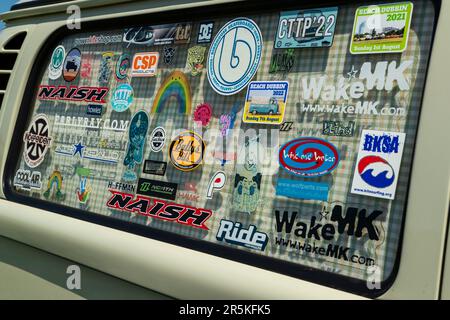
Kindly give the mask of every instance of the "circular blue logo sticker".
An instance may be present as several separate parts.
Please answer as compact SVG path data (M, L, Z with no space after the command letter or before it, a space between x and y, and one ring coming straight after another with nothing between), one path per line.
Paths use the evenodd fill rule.
M120 84L114 91L111 98L111 104L114 111L121 112L126 111L130 106L133 100L133 90L130 84Z
M216 35L211 45L208 55L208 79L210 84L215 91L222 95L232 95L237 93L243 89L252 80L258 69L261 59L262 47L263 41L260 29L253 20L246 18L236 18L223 26Z

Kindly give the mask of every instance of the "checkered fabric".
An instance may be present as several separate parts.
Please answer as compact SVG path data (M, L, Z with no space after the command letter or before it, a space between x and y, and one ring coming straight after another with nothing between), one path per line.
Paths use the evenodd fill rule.
M45 200L43 194L47 187L48 178L54 170L61 170L65 200L47 199L49 203L56 202L72 208L81 208L75 193L81 183L75 169L81 167L91 169L92 175L89 179L92 190L86 209L86 214L96 213L189 237L267 256L305 266L364 280L369 279L371 273L369 265L327 257L277 244L276 239L281 237L326 247L329 243L349 247L354 255L373 259L380 272L381 281L391 275L398 250L400 230L405 214L406 199L412 162L412 158L433 31L435 12L431 1L413 1L414 9L407 48L403 53L393 54L353 55L348 52L357 4L344 5L339 8L333 45L328 48L310 48L296 49L294 66L289 73L268 73L273 53L283 53L283 49L273 49L279 18L279 12L249 16L260 27L264 42L261 63L254 81L288 80L290 88L284 121L293 121L292 131L280 132L278 126L242 123L242 118L246 89L237 94L229 96L218 95L210 86L205 68L199 75L191 76L187 60L187 50L197 44L197 33L200 21L194 21L190 44L168 45L176 50L171 64L164 64L163 46L126 45L122 43L78 45L82 55L82 62L91 64L90 77L79 76L71 83L66 83L62 77L55 81L49 80L47 67L42 73L41 84L88 86L104 86L98 82L103 52L114 52L108 86L110 90L102 119L129 121L138 110L146 110L151 118L143 159L168 162L165 177L142 173L142 164L137 165L135 170L140 177L178 183L178 194L175 202L212 210L213 214L207 222L208 231L140 215L107 208L106 203L111 196L107 181L121 181L125 168L123 161L128 141L128 131L99 130L54 125L55 116L94 117L85 114L87 103L67 101L35 101L29 121L37 114L44 113L49 119L53 144L43 163L34 169L42 173L43 187L41 191L16 190L31 197ZM330 83L337 83L339 77L346 77L353 65L357 71L364 62L393 61L413 60L412 67L404 73L410 84L410 91L372 91L364 93L366 100L379 100L381 105L391 103L406 108L407 112L404 116L362 115L302 111L301 78L315 76L327 76ZM291 140L303 136L313 136L328 140L337 147L342 158L333 173L310 180L330 184L328 202L285 198L276 194L277 178L293 179L291 174L279 168L278 155L280 146ZM407 133L395 200L388 200L352 194L350 190L362 129L382 130ZM252 129L260 135L258 168L262 174L259 203L256 211L250 214L235 211L232 205L236 163L232 160L222 166L220 160L214 159L213 153L217 146L220 128L219 119L221 115L230 113L234 106L238 111L233 131L227 137L236 139L227 152L240 152L238 147L243 145L243 131ZM275 210L299 211L301 220L308 222L313 215L322 225L330 220L329 212L335 204L342 204L344 212L349 205L372 212L375 208L384 212L374 223L380 236L380 241L369 241L365 229L361 238L337 234L333 241L296 239L293 234L276 233ZM115 64L120 54L127 53L132 57L136 52L160 52L157 77L129 78L123 82L129 82L134 90L134 101L127 111L119 113L111 109L110 98L119 81L114 77ZM180 171L171 164L169 158L169 146L171 139L182 128L193 130L201 134L207 146L203 165L190 172ZM162 82L174 70L184 71L188 78L192 94L192 114L180 114L177 99L171 99L160 114L150 112L156 94ZM269 236L269 243L263 252L215 240L221 218L240 222L245 226L252 224ZM102 140L115 143L114 147L102 145L102 149L112 148L120 154L119 164L108 164L82 159L78 156L62 156L54 152L57 146L71 146L80 142L89 147L98 147ZM323 120L356 121L355 135L351 137L322 136L322 124ZM200 127L194 124L193 115L196 106L205 102L212 106L213 116L207 127ZM207 188L212 175L221 169L227 174L227 183L220 192L215 192L212 199L206 199ZM156 126L164 127L167 136L165 148L159 153L151 152L149 135ZM73 47L76 39L100 34L100 32L69 35L60 42L68 52ZM236 17L226 17L215 21L213 36L227 22ZM123 34L121 29L101 32L104 36ZM21 156L17 168L29 169ZM189 200L181 195L198 194L198 200Z

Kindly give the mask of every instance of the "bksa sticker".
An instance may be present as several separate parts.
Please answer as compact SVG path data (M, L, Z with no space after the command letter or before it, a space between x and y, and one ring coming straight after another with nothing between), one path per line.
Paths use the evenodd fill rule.
M258 81L254 81L249 84L247 92L243 115L243 122L248 123L255 123L272 124L274 125L281 124L283 121L289 85L286 81L281 82L273 81L266 82Z
M363 130L352 184L351 193L386 199L394 199L405 139L405 133L389 132L370 130Z
M307 178L321 176L329 173L336 169L340 159L336 147L328 141L322 139L311 137L303 137L291 141L282 146L279 153L279 160L280 166L292 174Z
M275 42L275 48L294 48L317 47L330 47L333 41L338 9L337 7L314 9L299 11L289 11L281 12Z
M353 30L350 48L350 52L354 54L396 53L402 52L406 49L407 45L411 20L414 5L410 2L404 2L398 3L366 6L360 7L356 10Z

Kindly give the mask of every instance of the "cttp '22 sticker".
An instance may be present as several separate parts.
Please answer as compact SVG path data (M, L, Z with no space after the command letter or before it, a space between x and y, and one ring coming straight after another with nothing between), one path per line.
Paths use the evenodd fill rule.
M266 82L260 81L254 81L249 84L247 92L243 115L243 122L248 123L268 124L277 125L281 124L283 121L289 85L287 81L270 81Z
M404 51L407 46L413 9L413 4L410 2L404 2L402 3L395 3L360 7L356 10L350 49L351 54L399 53Z
M211 86L218 94L225 95L232 95L242 91L255 75L260 64L263 44L263 40L260 29L253 20L246 18L236 18L223 26L215 37L212 43L208 54L207 73L209 82Z
M299 11L291 11L281 12L275 42L275 48L293 48L316 47L330 47L333 41L338 9L337 7L313 9Z
M389 132L370 130L363 130L352 184L351 193L394 200L405 139L405 133Z
M49 135L50 128L49 126L49 122L45 114L38 114L33 120L28 129L24 134L23 139L25 144L24 149L23 156L26 163L29 167L34 168L40 165L44 159L45 156L51 145L52 139Z
M279 160L280 166L292 174L306 178L321 176L332 172L337 166L340 159L339 154L335 146L326 140L312 137L303 137L290 141L281 147L279 153Z
M133 117L130 123L129 130L129 140L126 154L123 163L127 168L122 178L126 181L134 181L138 178L135 172L135 165L142 163L146 138L149 124L149 119L148 115L145 111L141 110L136 113Z

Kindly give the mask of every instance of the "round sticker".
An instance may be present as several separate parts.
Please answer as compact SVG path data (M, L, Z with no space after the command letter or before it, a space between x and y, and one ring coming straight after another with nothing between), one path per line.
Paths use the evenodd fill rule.
M131 63L130 56L127 54L122 54L119 58L116 65L116 77L118 80L122 80L126 78L127 76L128 70L130 67Z
M178 169L182 171L190 171L195 169L202 163L205 145L202 139L199 135L194 132L190 131L184 131L179 134L171 143L169 150L170 160L173 165Z
M232 95L241 91L250 82L257 72L261 59L263 41L260 29L253 20L246 18L236 18L223 26L215 37L211 45L208 55L208 79L211 86L216 92L222 95Z
M150 147L151 145L151 149L153 152L157 152L161 151L165 144L165 132L164 128L160 127L156 127L152 132L150 136L151 142Z
M64 79L69 82L73 81L78 75L80 69L81 63L81 51L76 48L72 48L68 53L64 61L63 74Z
M49 66L49 70L48 75L49 79L54 80L58 79L61 76L65 57L65 48L61 45L59 45L59 46L55 48L52 54L51 59Z
M133 100L134 93L133 92L133 88L128 84L120 84L114 91L111 98L111 104L114 111L121 112L126 111L130 106Z
M210 104L206 103L201 103L203 104L198 105L194 111L194 115L193 115L195 123L196 122L200 122L203 126L207 126L209 123L211 119L212 113L212 108Z
M28 129L24 134L23 138L24 144L25 142L23 155L25 161L29 167L34 168L40 165L44 159L45 155L50 147L52 138L49 135L49 123L47 117L43 114L38 114L34 119L30 125Z

